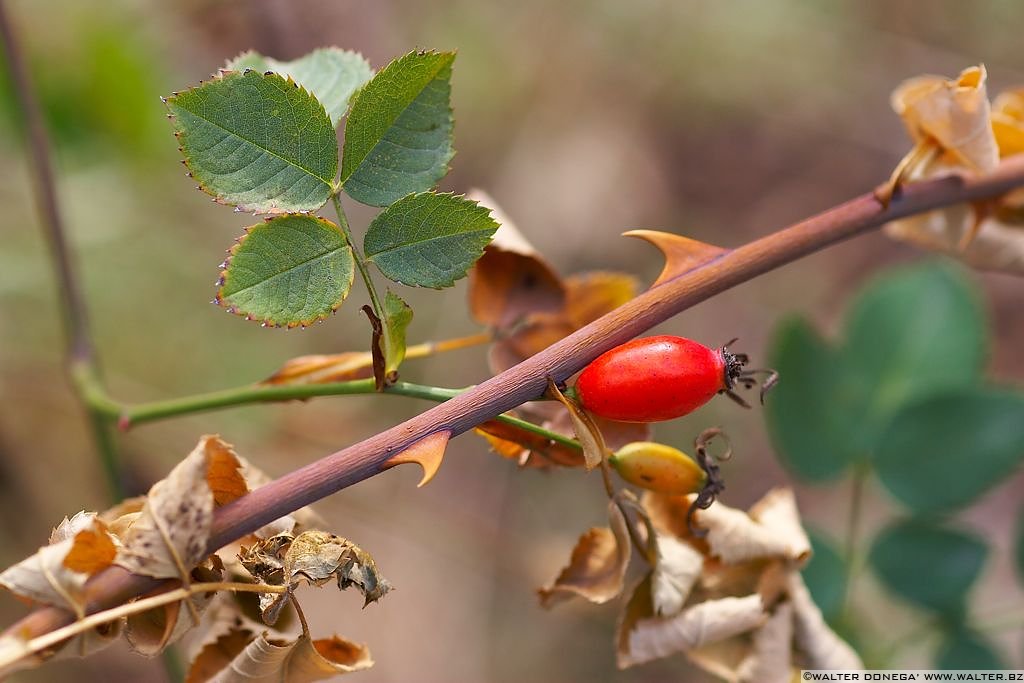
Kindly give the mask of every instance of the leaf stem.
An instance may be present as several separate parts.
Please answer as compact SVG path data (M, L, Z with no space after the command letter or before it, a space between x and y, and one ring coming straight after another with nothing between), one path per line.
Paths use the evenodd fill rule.
M862 561L858 547L861 527L865 484L870 472L870 465L863 461L856 465L851 484L850 503L844 542L845 576L842 600L841 619L846 622L850 617L852 597L852 584L860 570Z
M374 312L381 321L385 319L384 309L373 282L366 260L354 239L343 207L340 198L340 191L332 194L332 200L342 233L345 239L353 253L354 261L366 287ZM388 326L384 324L384 334L388 334Z

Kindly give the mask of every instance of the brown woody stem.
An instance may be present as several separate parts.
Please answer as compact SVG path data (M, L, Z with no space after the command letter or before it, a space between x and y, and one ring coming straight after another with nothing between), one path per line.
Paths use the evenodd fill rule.
M942 207L999 195L1024 184L1024 154L1008 159L992 173L981 177L949 177L907 186L886 209L869 193L765 237L727 251L716 259L662 283L513 368L397 426L297 470L217 510L208 547L210 552L288 513L377 474L388 459L423 438L443 429L457 435L543 394L548 377L561 382L601 354L673 316L721 292L809 254L878 227L891 220ZM153 580L132 575L121 569L108 569L93 578L87 588L88 612L106 609L153 588ZM74 615L56 608L43 608L21 620L6 632L30 638L69 623Z

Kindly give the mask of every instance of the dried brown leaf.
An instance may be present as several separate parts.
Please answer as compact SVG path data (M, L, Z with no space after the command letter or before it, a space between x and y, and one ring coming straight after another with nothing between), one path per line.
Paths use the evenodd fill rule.
M624 273L601 271L596 271L571 276L566 280L567 292L567 300L565 310L565 317L574 330L581 328L633 299L637 295L639 286L635 277Z
M422 487L431 481L437 473L441 465L451 433L449 430L441 430L424 437L390 458L381 465L381 469L385 470L401 464L417 464L421 466L423 475L416 487Z
M466 197L492 208L492 216L500 225L490 244L485 247L484 253L469 272L469 304L472 317L482 324L508 330L527 314L543 312L556 313L564 307L566 298L565 286L555 271L523 236L486 193L473 189Z
M694 516L695 524L707 532L706 539L710 548L710 554L730 564L761 558L781 557L796 561L802 561L809 557L810 543L800 523L792 491L788 489L778 489L771 491L752 507L750 514L718 503L705 510L697 510Z
M992 103L992 125L1001 158L1005 158L1016 154L1024 153L1024 88L1018 88L1000 93Z
M574 596L580 596L595 604L602 604L618 596L622 591L631 551L630 540L624 516L616 504L611 501L608 508L610 527L594 527L582 535L573 549L569 563L560 573L552 585L537 591L542 605L549 608Z
M892 93L891 106L901 118L915 142L933 142L939 146L947 159L976 171L989 172L998 165L999 153L991 123L990 109L985 86L986 74L984 66L966 68L954 81L937 76L923 76L905 81Z
M369 352L346 352L337 354L300 356L289 360L277 371L260 384L266 385L302 385L341 382L367 378L373 376L373 355Z
M57 542L41 548L33 555L19 563L8 568L0 576L0 584L20 596L36 602L65 608L80 613L84 606L83 588L90 576L111 564L115 550L113 539L95 513L80 512L70 519L65 519L50 535Z
M791 603L781 603L765 623L753 633L752 651L738 666L738 680L744 683L786 683L792 679L793 671L792 659L793 623L793 609Z
M793 606L794 622L794 643L801 656L801 667L816 669L863 669L863 664L856 652L827 625L820 610L814 602L799 572L791 571L788 577L788 595Z
M342 590L353 585L364 595L364 606L377 601L391 589L391 585L379 572L371 555L346 539L323 531L310 530L293 537L289 534L283 534L260 542L251 547L243 549L239 559L252 576L262 583L287 586L289 593L261 593L261 610L265 623L274 624L281 611L291 598L291 593L301 583L319 586L333 579Z
M167 478L157 483L150 489L143 511L124 534L116 563L135 573L160 578L186 578L191 568L201 562L206 555L206 547L215 504L213 491L208 480L209 465L223 450L220 440L214 436L203 436L193 451L171 471Z
M672 617L680 612L702 572L704 561L703 555L691 546L678 540L671 536L658 534L656 538L657 554L656 561L651 574L651 589L653 614L662 617Z
M199 616L208 608L216 596L216 592L193 595L190 600L191 605L186 609L184 600L163 605L153 609L130 615L126 621L124 633L130 649L146 657L154 657L198 625L192 619L192 614ZM191 572L191 580L197 582L217 582L223 580L224 566L215 554Z
M250 640L252 634L242 631L227 635L205 648L196 659L185 683L308 683L370 668L373 664L367 647L336 637L313 641L303 634L293 640L268 639L264 633ZM240 651L234 652L243 641L248 641ZM224 662L231 653L235 653L231 660Z
M729 250L676 234L650 230L633 230L622 233L626 236L639 238L647 241L659 249L665 258L665 266L651 287L655 287L667 281L708 263L725 254Z
M767 619L760 596L755 594L743 597L729 597L701 602L687 607L676 616L669 618L654 618L639 619L628 634L626 650L620 657L620 666L632 666L725 640L739 634L748 632L762 625Z

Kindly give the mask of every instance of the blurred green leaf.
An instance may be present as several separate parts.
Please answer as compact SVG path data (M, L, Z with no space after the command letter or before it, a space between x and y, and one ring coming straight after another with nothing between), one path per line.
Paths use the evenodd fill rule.
M1018 515L1015 547L1016 565L1018 576L1021 580L1024 580L1024 507L1022 507Z
M346 125L341 177L342 186L353 199L372 206L387 206L405 195L430 189L448 173L448 163L454 154L452 143L453 118L450 103L450 80L455 52L412 52L392 62L368 82L355 96Z
M265 213L317 210L330 196L338 162L336 133L322 105L308 92L278 75L250 71L245 73L230 72L192 89L167 98L168 108L175 117L175 126L188 167L202 188L222 202L244 210Z
M862 290L847 314L846 339L841 352L848 371L848 379L856 384L861 403L853 413L859 426L854 435L855 447L866 453L873 451L881 431L894 413L910 399L948 388L972 385L980 375L987 348L985 320L975 293L961 272L943 264L932 263L893 271L882 276Z
M272 71L286 77L290 77L311 93L324 105L332 124L336 126L348 107L350 99L357 89L373 77L373 70L363 56L355 52L330 47L317 49L298 59L284 62L262 55L254 51L248 51L228 62L225 69L241 71L251 69L261 72Z
M870 562L878 576L888 588L910 602L948 617L962 618L967 591L977 578L984 564L988 551L986 543L975 535L942 527L934 523L917 520L899 521L883 530L875 540L870 551Z
M296 326L309 324L323 318L339 306L349 292L354 276L353 255L338 227L326 220L301 214L278 217L252 227L232 251L223 274L223 284L217 295L218 302L232 312L272 325Z
M452 286L482 254L498 226L489 209L463 197L447 193L425 192L404 197L385 209L371 222L364 239L364 251L368 260L373 261L386 277L401 284L438 288Z
M984 388L967 388L928 397L912 403L898 413L884 432L877 449L875 464L880 479L899 500L918 512L946 512L970 503L991 487L1005 480L1024 459L1024 395L1012 391Z
M405 356L406 350L406 331L413 318L413 309L400 297L388 289L384 303L384 316L383 325L386 331L383 337L384 342L385 376L397 371Z
M980 634L965 628L955 628L946 633L940 647L935 656L935 668L945 670L1000 670L1005 668L1005 663L989 641Z
M831 625L835 625L842 613L847 581L845 563L830 538L813 530L808 530L813 550L813 556L802 571L803 578L816 604L821 610L825 618Z
M850 431L856 428L857 420L846 405L848 401L843 394L844 374L838 353L802 318L792 318L782 323L776 333L770 354L771 364L780 374L781 381L766 398L765 406L769 429L776 449L784 463L800 478L811 481L824 481L838 477L859 454L851 448Z

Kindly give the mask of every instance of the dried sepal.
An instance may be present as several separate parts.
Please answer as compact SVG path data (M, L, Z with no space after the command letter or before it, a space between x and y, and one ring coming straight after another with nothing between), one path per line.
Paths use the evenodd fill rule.
M593 603L602 604L616 597L622 592L631 552L630 538L625 517L615 502L610 502L608 507L609 527L593 527L580 537L571 554L569 564L564 567L552 585L538 590L542 606L550 607L574 596L580 596Z

